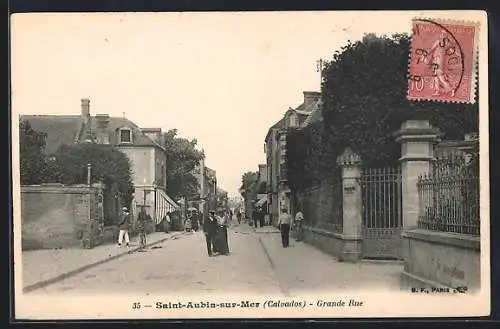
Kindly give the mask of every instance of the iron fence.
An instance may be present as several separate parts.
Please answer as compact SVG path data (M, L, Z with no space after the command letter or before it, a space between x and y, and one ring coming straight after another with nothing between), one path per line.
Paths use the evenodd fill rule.
M364 170L361 180L362 202L362 219L364 228L396 228L402 226L402 204L401 181L401 172L400 168L368 168Z
M419 216L418 227L430 230L475 235L480 235L479 202L479 163L476 156L468 154L449 153L440 155L433 164L430 173L419 177L417 184L419 196L420 215Z

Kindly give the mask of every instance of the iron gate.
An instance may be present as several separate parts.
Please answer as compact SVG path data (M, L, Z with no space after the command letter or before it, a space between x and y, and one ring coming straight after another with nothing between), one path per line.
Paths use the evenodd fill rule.
M401 172L399 167L397 168L365 169L361 177L362 205L362 231L363 237L362 250L364 258L385 259L401 259L401 254L402 240L401 238L402 222Z

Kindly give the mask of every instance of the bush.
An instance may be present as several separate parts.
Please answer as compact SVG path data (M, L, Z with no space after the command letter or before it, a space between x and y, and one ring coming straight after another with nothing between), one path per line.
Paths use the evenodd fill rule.
M55 163L53 166L58 168L60 180L62 184L86 184L87 180L87 165L91 163L91 182L103 182L107 189L115 185L121 198L122 204L130 206L133 197L134 189L132 181L132 177L130 161L124 153L109 145L91 144L77 144L69 146L62 145L55 154Z
M44 152L46 135L44 132L39 132L33 129L28 121L21 121L19 125L20 162L20 180L22 185L38 184L43 183L48 172L49 172L46 167L46 160Z

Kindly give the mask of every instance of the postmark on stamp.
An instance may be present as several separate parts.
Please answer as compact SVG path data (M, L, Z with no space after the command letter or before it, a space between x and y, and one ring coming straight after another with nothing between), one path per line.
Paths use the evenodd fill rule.
M448 21L438 21L427 19L414 19L413 23L408 75L408 100L456 102L465 103L475 103L475 98L477 67L477 55L478 25L473 23Z

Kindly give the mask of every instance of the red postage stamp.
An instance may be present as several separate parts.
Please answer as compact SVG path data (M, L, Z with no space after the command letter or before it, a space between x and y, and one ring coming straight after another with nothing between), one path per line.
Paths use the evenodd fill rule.
M477 70L477 52L478 26L473 23L463 22L437 21L426 19L413 19L412 35L408 77L408 99L412 100L475 103L475 97Z

